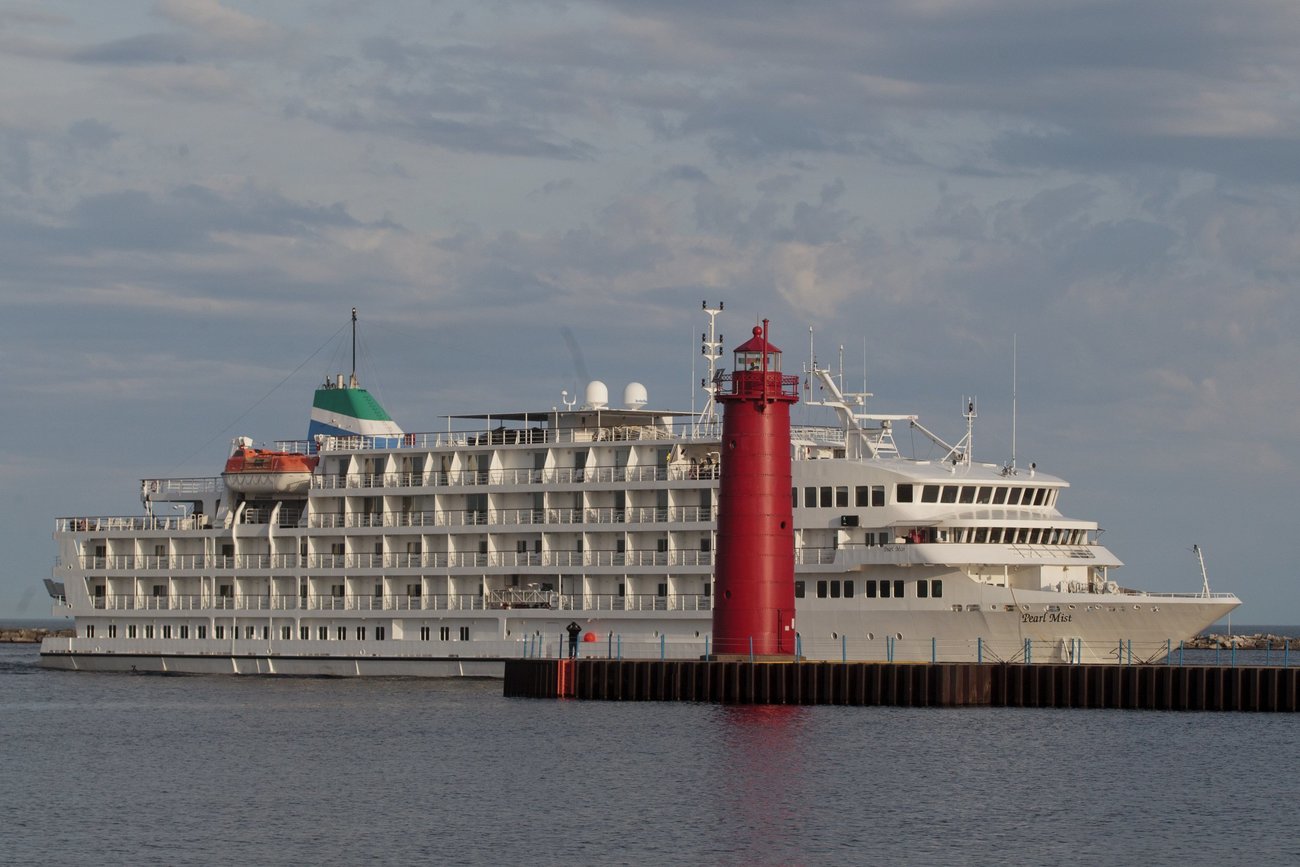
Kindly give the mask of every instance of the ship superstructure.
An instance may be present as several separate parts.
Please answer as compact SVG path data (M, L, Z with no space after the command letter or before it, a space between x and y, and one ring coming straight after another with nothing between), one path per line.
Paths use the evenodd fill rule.
M317 390L309 438L259 450L237 439L225 475L196 478L150 478L140 484L145 514L132 517L69 517L56 520L57 564L49 585L57 615L75 614L77 637L45 640L41 657L47 666L99 670L361 675L500 676L503 658L557 653L569 622L581 626L583 655L689 656L709 653L721 430L710 404L703 415L650 409L644 386L627 385L621 406L611 406L603 383L589 384L583 401L535 411L449 416L446 432L404 432L351 375ZM866 414L864 396L845 395L829 371L810 368L839 424L794 427L791 436L798 656L825 659L1017 659L1105 661L1135 647L1150 657L1205 628L1240 603L1233 594L1147 594L1121 588L1110 574L1121 562L1099 542L1096 522L1066 518L1056 508L1067 482L1043 472L975 462L969 449L975 405L968 408L966 438L950 447L911 416ZM920 430L943 457L922 461L902 455L893 437L895 426ZM277 466L296 477L276 483Z

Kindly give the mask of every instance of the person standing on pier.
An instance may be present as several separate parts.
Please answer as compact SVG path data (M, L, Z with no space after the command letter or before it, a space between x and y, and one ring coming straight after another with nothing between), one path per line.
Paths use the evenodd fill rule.
M569 658L573 659L577 657L578 643L579 636L582 630L581 626L572 620L566 628L569 638Z

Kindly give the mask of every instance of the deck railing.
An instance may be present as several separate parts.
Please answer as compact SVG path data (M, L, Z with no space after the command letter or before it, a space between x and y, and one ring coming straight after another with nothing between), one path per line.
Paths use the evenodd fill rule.
M711 597L704 594L580 594L522 589L507 589L488 593L403 595L265 594L172 594L168 595L116 594L94 598L94 609L111 611L419 611L536 609L622 611L711 611Z

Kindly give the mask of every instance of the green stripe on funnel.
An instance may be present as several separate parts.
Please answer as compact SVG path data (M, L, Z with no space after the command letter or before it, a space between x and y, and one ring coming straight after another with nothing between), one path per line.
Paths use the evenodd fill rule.
M337 415L372 421L391 421L391 418L366 389L356 388L336 389L316 389L312 408L324 410Z

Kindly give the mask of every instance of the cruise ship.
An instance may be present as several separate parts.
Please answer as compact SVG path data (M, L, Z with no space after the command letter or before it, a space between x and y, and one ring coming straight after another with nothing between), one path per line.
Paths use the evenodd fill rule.
M502 676L505 658L570 654L605 657L690 658L710 655L712 576L721 458L721 426L710 396L724 376L716 309L705 306L706 407L700 412L651 409L645 387L628 383L616 407L601 381L549 408L445 416L445 430L411 432L398 425L355 377L339 375L316 389L307 438L261 447L237 437L222 472L200 477L142 479L142 515L58 517L54 534L58 554L48 587L56 616L74 616L76 637L44 640L42 665L73 670L326 676ZM964 436L951 445L911 416L867 412L867 393L845 393L840 376L809 362L802 383L836 423L791 428L798 657L817 660L1110 662L1159 659L1240 604L1230 592L1150 593L1122 587L1115 577L1121 561L1099 542L1097 522L1065 517L1058 507L1068 483L1037 468L978 462L970 452L977 407L966 405ZM895 439L896 429L925 444L926 458L903 453Z

